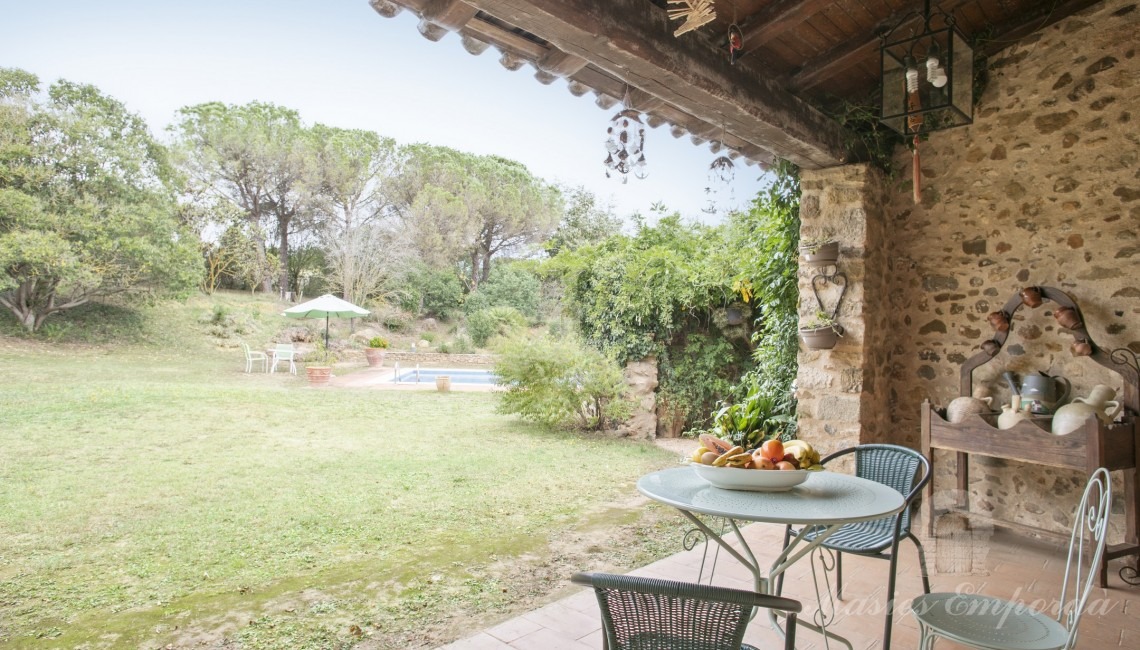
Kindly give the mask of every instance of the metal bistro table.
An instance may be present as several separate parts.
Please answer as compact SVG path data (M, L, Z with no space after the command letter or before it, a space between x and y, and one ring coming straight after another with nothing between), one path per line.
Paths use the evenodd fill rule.
M659 471L642 477L637 484L639 491L650 499L675 507L710 539L717 543L752 572L758 593L773 593L776 577L820 547L821 543L845 524L881 519L901 511L905 504L903 496L889 486L850 475L824 471L811 474L804 483L783 492L758 492L727 490L713 487L702 479L688 466ZM738 520L800 526L800 531L774 561L765 580L760 566L737 525ZM819 608L814 624L804 621L799 624L823 634L825 639L833 638L851 648L847 640L826 630L829 616L824 610L824 593L831 594L827 585L822 592L813 564L813 575ZM702 521L697 514L726 518L740 545L740 552ZM775 614L769 611L772 626L782 633ZM812 530L821 531L810 541L805 538Z

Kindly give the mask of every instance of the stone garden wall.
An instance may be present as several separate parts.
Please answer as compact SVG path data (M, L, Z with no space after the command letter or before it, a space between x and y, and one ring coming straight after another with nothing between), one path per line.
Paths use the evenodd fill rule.
M913 205L909 183L910 153L901 150L895 160L898 177L886 181L887 215L881 250L888 252L886 279L890 296L885 336L876 346L871 366L889 370L887 381L873 389L887 392L892 422L886 439L917 449L920 437L919 408L926 397L942 407L959 394L959 367L994 332L985 318L1025 285L1053 286L1070 294L1082 308L1091 337L1104 349L1127 346L1140 353L1140 148L1140 8L1134 0L1108 0L1022 40L990 58L990 78L975 111L975 124L934 134L921 147L923 179L922 205ZM1067 529L1085 478L1080 473L1006 461L971 460L971 491L975 507L998 518L1054 530ZM1085 358L1072 358L1068 330L1059 330L1046 303L1039 309L1019 309L1009 341L995 359L975 372L975 381L991 386L998 401L1008 400L999 372L1044 372L1070 377L1078 395L1100 382L1120 388L1120 378ZM940 457L935 490L951 490L953 456Z

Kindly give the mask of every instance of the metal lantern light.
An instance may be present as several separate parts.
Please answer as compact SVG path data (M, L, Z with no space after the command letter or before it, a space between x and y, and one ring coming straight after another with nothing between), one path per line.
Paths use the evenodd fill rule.
M956 26L952 16L940 10L931 15L930 0L926 0L922 16L923 26L921 33L904 38L895 38L902 23L883 35L881 43L882 99L880 120L903 137L970 124L973 120L973 50Z

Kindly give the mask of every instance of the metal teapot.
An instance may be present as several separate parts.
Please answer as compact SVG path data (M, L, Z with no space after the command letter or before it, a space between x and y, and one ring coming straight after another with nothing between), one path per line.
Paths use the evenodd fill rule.
M1067 400L1071 391L1071 383L1065 378L1058 376L1050 376L1042 372L1025 376L1018 387L1013 380L1012 374L1007 372L1003 375L1009 383L1015 394L1020 395L1022 402L1030 404L1031 411L1035 413L1050 413L1059 405Z

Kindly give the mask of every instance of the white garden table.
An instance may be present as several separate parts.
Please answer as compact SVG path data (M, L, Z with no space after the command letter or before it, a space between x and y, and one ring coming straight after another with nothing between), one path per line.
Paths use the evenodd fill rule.
M905 506L903 495L888 486L855 476L825 471L812 473L803 484L782 492L758 492L727 490L711 486L687 466L654 472L639 479L637 489L649 498L676 508L710 539L717 543L752 572L757 592L773 594L777 577L798 561L820 548L821 543L845 524L876 520L899 513ZM798 526L801 530L773 562L765 579L760 565L740 532L737 521L771 523ZM825 584L822 592L813 566L813 577L820 609L813 624L805 621L800 624L824 635L825 645L832 638L851 648L847 640L826 630L829 616L824 607L824 593L830 598L830 587ZM740 544L739 551L699 518L700 514L726 518ZM769 610L769 617L774 627L783 634L775 613ZM818 532L811 540L806 538L813 529Z

